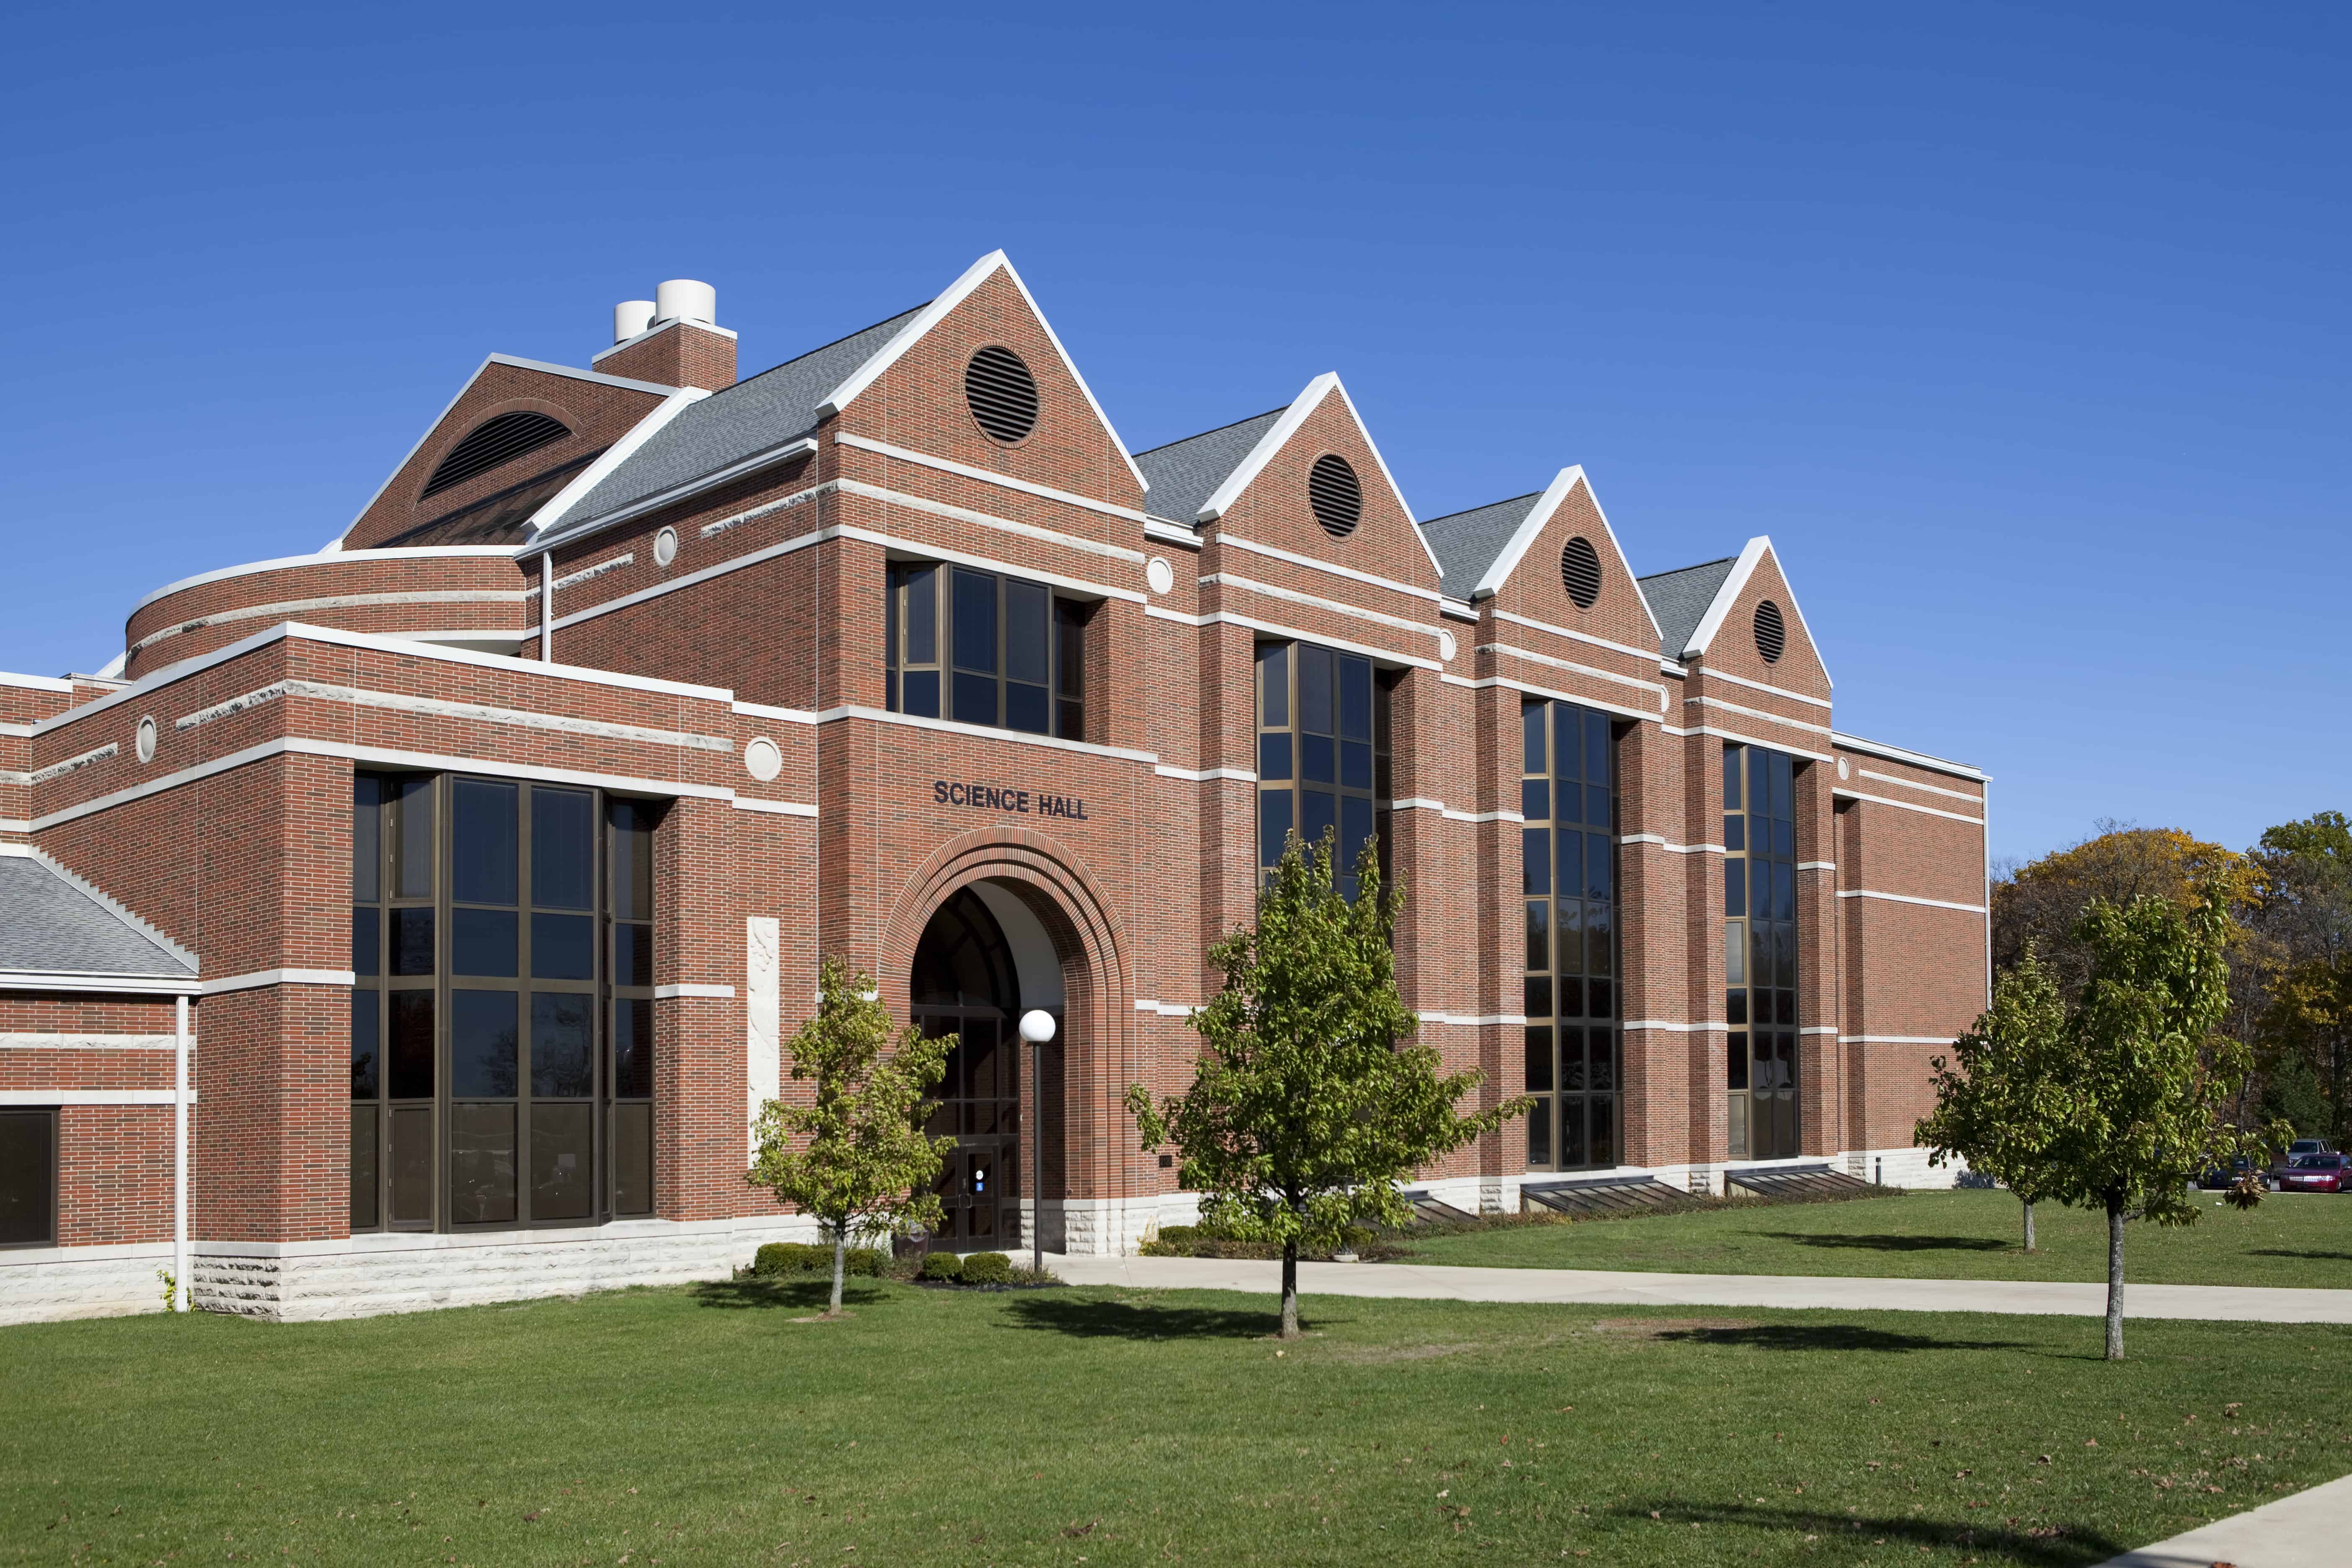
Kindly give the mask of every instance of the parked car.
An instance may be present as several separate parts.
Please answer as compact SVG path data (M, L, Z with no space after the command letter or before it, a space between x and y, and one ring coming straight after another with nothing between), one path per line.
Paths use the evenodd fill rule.
M2337 1152L2326 1139L2315 1138L2294 1139L2289 1145L2287 1154L2290 1160L2295 1155L2328 1153Z
M2295 1154L2279 1179L2281 1191L2340 1193L2347 1190L2347 1163L2345 1154L2334 1152Z
M2254 1162L2248 1156L2237 1156L2225 1164L2208 1169L2197 1178L2196 1185L2201 1190L2210 1192L2229 1189L2249 1173L2258 1171ZM2264 1172L2260 1178L2266 1186L2275 1186L2275 1175Z

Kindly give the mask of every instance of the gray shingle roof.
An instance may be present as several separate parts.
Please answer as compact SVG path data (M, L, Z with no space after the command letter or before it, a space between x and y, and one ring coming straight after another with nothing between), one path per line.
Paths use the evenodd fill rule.
M1454 597L1466 599L1489 567L1500 555L1543 492L1536 492L1423 521L1420 526L1440 562L1443 591Z
M1738 558L1727 558L1641 578L1637 582L1661 630L1663 657L1677 661Z
M42 860L14 855L0 858L0 977L7 972L57 973L130 977L154 977L184 982L195 978L195 970L132 919L111 908Z
M1211 495L1236 469L1286 409L1278 409L1134 455L1150 486L1145 505L1151 515L1192 526Z
M923 307L919 306L807 353L687 406L538 535L541 542L550 542L566 528L723 468L745 458L810 433L817 424L816 405L860 365L887 344Z

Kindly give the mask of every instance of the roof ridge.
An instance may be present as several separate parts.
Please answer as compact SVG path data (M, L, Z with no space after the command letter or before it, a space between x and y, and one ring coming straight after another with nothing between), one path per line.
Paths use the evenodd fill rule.
M1139 458L1148 454L1164 450L1169 447L1234 428L1271 416L1278 416L1285 411L1285 407L1277 407L1230 422L1226 425L1208 428L1132 454Z

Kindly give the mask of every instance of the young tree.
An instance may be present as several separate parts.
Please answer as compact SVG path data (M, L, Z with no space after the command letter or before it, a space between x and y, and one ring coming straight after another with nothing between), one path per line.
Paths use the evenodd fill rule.
M1954 1045L1953 1060L1933 1058L1938 1109L1916 1125L1915 1142L1930 1147L1931 1165L1954 1157L2007 1186L2021 1203L2024 1250L2035 1251L2034 1205L2057 1189L2059 1173L2051 1163L2051 1151L2068 1113L2069 1071L2063 1037L2066 1016L2054 975L2030 944L2020 963L1996 976L1991 1006Z
M929 1138L921 1129L932 1106L924 1096L940 1079L953 1037L925 1038L911 1025L892 1037L891 1020L866 975L835 956L821 961L819 1008L790 1041L793 1079L815 1079L814 1102L807 1108L770 1100L760 1114L758 1152L746 1178L816 1217L835 1244L834 1273L827 1317L841 1316L845 1250L854 1237L880 1237L940 1220L940 1201L931 1190L953 1138Z
M1454 1107L1484 1079L1475 1068L1441 1077L1437 1052L1412 1043L1419 1022L1396 992L1391 942L1402 894L1382 888L1374 847L1367 843L1356 865L1360 892L1351 903L1334 884L1332 835L1308 851L1294 832L1259 903L1255 931L1237 929L1209 952L1225 977L1223 990L1192 1019L1205 1046L1190 1089L1157 1106L1140 1084L1127 1095L1146 1150L1172 1141L1180 1151L1181 1184L1203 1193L1202 1219L1244 1237L1278 1242L1284 1250L1280 1337L1298 1338L1297 1258L1302 1240L1337 1240L1352 1222L1405 1223L1409 1215L1398 1182L1528 1109L1525 1098L1465 1117Z
M2121 1359L2125 1225L2144 1217L2168 1226L2196 1223L2200 1210L2187 1199L2187 1185L2202 1169L2245 1152L2259 1159L2271 1134L2232 1127L2229 1116L2251 1064L2246 1047L2214 1032L2228 1005L2229 889L2214 878L2189 910L2162 897L2144 896L2121 908L2102 900L2092 902L2074 931L2089 959L2086 983L2063 1032L2072 1085L2050 1156L2060 1202L2105 1209L2108 1224L2107 1359Z

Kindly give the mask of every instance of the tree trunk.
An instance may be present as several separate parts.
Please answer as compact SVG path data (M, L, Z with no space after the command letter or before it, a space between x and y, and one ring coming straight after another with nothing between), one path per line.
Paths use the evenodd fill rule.
M1297 1290L1297 1240L1293 1237L1285 1241L1283 1258L1281 1316L1279 1336L1285 1342L1300 1338Z
M827 1316L840 1316L843 1310L843 1294L845 1255L845 1229L836 1230L830 1305L827 1310Z
M2023 1247L2025 1252L2032 1255L2036 1249L2034 1203L2030 1200L2022 1200L2021 1205L2022 1209Z
M2121 1194L2109 1194L2106 1203L2108 1227L2108 1290L2105 1318L2105 1359L2114 1361L2124 1359L2122 1327L2125 1286L2124 1270L2124 1241L2126 1219Z

